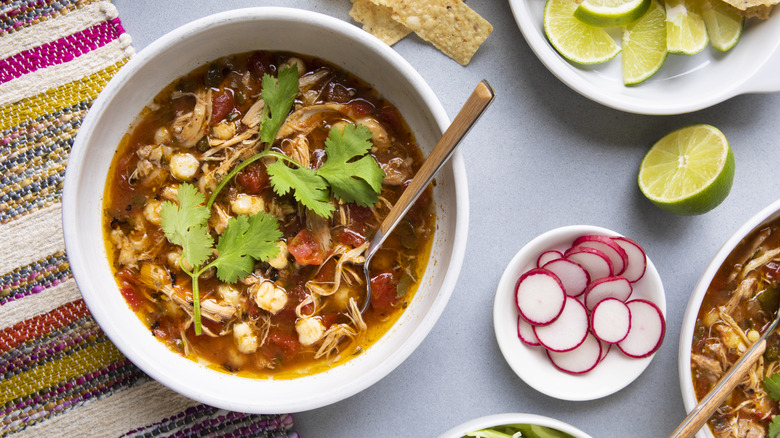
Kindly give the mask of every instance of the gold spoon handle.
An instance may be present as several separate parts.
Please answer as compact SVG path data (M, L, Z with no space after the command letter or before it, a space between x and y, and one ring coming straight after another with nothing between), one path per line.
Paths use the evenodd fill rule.
M495 95L494 91L487 81L482 80L475 89L416 174L412 181L402 194L380 226L377 234L386 237L409 209L416 199L432 180L436 173L452 154L455 148L492 101Z

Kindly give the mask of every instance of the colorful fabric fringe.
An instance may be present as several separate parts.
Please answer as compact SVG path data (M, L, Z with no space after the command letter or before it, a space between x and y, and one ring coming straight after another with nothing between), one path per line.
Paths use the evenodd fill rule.
M0 393L0 437L97 436L225 436L296 437L290 415L248 415L208 407L174 393L146 376L117 350L93 320L73 280L64 249L61 226L60 197L68 155L81 122L100 90L134 53L129 36L124 31L115 8L108 0L0 0L0 209Z

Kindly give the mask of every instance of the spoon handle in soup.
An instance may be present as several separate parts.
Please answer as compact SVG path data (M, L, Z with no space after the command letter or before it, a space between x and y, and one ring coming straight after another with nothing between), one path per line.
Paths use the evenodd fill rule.
M383 240L392 230L409 209L420 194L430 183L437 172L449 158L458 144L484 112L495 96L495 92L486 80L479 83L457 115L411 181L379 228L376 236ZM377 239L372 240L372 247L380 245L374 243Z
M691 437L697 433L722 403L725 398L729 395L766 349L766 336L775 330L778 319L772 325L765 333L728 371L718 382L714 388L710 391L671 434L668 438L684 438Z

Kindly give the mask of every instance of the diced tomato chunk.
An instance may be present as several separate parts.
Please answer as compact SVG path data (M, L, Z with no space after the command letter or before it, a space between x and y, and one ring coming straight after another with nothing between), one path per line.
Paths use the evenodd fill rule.
M369 102L365 100L361 99L355 99L349 103L355 116L365 116L372 115L376 112L376 108Z
M366 240L364 236L348 228L346 228L341 230L338 236L338 239L340 243L354 247L357 247L363 244Z
M371 306L380 313L386 313L392 309L398 301L397 294L397 283L392 273L386 272L377 275L371 278Z
M256 51L248 58L248 67L251 73L252 73L259 79L265 74L273 74L274 70L272 64L272 60L270 54L264 51Z
M130 307L134 312L139 310L144 303L144 299L138 292L135 288L129 285L125 285L119 289L121 293Z
M212 100L212 116L210 124L214 125L222 121L235 107L234 95L231 89L226 88L214 93Z
M162 340L168 340L173 338L177 333L175 329L175 325L172 319L168 316L162 316L152 327L152 332L155 337Z
M304 265L318 265L323 263L324 259L324 251L309 230L304 228L298 232L294 238L288 243L288 250L295 258L297 263Z
M237 175L236 180L242 187L247 194L258 194L268 183L269 179L265 165L260 162L256 162L249 165L245 168Z
M269 339L272 344L278 347L284 359L290 359L296 355L300 348L300 344L297 338L288 333L276 330L269 334Z

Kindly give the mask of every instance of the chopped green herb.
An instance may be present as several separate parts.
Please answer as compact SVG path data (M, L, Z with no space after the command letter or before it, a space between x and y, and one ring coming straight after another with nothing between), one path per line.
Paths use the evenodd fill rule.
M767 438L780 438L780 417L774 416L768 428L767 434Z
M349 124L342 129L331 129L326 142L327 161L317 170L317 174L327 180L335 197L347 202L354 202L362 206L371 206L378 201L378 197L385 174L374 159L368 155L372 145L370 139L372 134L366 126Z
M274 191L279 195L285 195L294 189L294 196L296 200L319 216L329 218L335 208L330 202L327 181L318 175L314 170L300 166L296 161L297 168L288 167L282 160L278 160L266 167Z
M278 131L286 119L293 105L295 97L298 91L298 74L297 67L291 66L281 70L278 75L278 80L267 74L263 75L261 96L265 104L262 112L260 134L262 143L272 144Z
M771 398L775 401L780 401L780 373L775 373L770 376L764 379L764 387L768 393Z
M178 205L169 201L164 202L161 209L161 226L166 237L173 243L182 247L180 266L192 279L193 317L196 335L200 335L202 331L198 279L204 272L212 267L216 268L218 278L223 281L233 283L249 274L256 260L267 260L277 254L280 248L275 244L281 237L277 220L263 212L251 216L243 215L229 219L227 227L217 243L218 256L208 264L203 265L213 254L214 241L208 230L209 208L203 205L206 197L190 184L181 184L177 191ZM192 268L191 272L185 268L184 259Z
M182 256L192 266L198 266L204 263L212 253L213 239L207 230L207 224L210 214L208 209L204 206L205 196L201 193L192 184L181 184L177 190L178 204L168 201L163 203L160 211L161 221L161 226L167 238L173 243L182 247Z
M246 276L252 272L255 260L267 261L271 256L275 256L280 249L275 243L282 238L276 218L262 212L251 216L240 215L229 220L226 228L216 245L219 256L211 264L217 268L217 277L224 282L233 283Z

